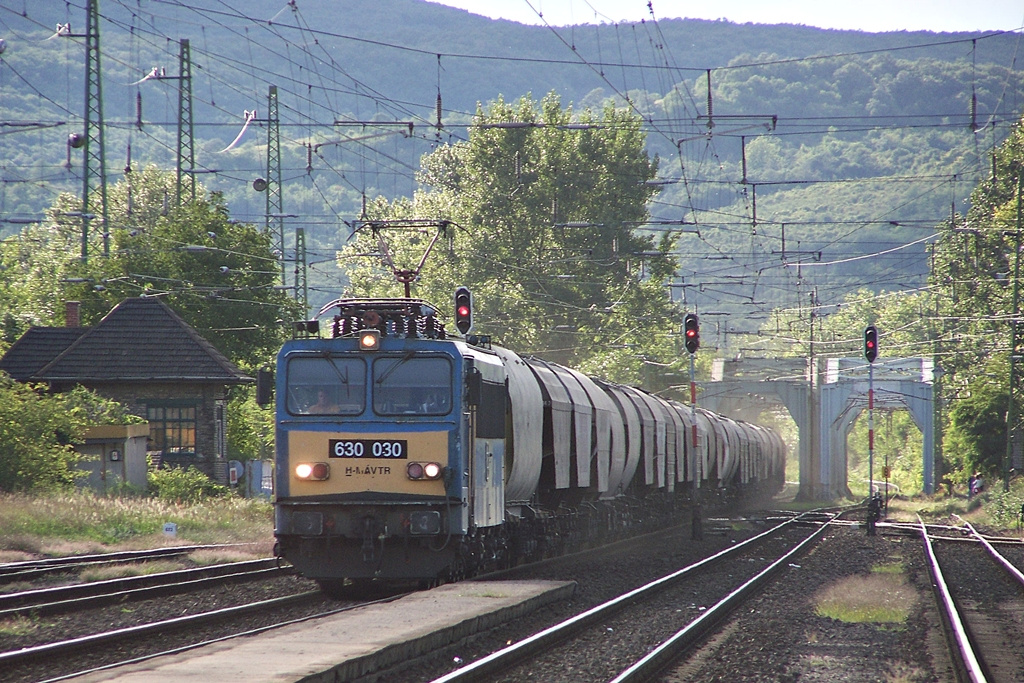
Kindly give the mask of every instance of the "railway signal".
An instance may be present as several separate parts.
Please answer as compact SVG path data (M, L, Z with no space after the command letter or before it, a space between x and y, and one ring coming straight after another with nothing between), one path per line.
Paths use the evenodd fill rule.
M458 287L455 291L454 297L455 315L455 324L460 333L464 335L470 331L473 325L472 314L473 309L472 296L470 290L466 287Z
M864 351L865 357L869 363L873 363L877 357L878 349L877 330L875 326L869 326L865 328L864 335Z
M699 326L698 315L691 313L687 313L684 317L684 342L686 350L691 354L695 354L699 347Z
M880 493L876 492L873 478L874 466L874 421L873 414L874 402L873 379L873 362L877 359L878 349L877 328L873 325L868 325L864 331L864 355L869 364L868 385L868 474L868 496L867 535L875 535L875 524L882 516L883 507L887 507L887 501L882 500Z

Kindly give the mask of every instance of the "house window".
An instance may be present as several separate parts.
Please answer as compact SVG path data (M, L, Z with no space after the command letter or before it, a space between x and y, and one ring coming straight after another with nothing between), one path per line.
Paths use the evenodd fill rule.
M150 426L149 439L147 445L147 452L155 461L172 462L194 457L196 453L196 439L197 407L195 403L187 403L163 401L147 402L147 417Z

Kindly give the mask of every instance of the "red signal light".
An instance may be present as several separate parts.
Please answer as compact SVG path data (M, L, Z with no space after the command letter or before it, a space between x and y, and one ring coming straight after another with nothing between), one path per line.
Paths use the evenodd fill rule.
M875 326L868 326L864 332L864 352L866 360L871 364L877 357L878 349L877 330Z
M689 313L684 316L684 345L687 351L692 354L698 350L699 346L699 322L697 314Z
M455 290L454 298L455 310L455 324L458 331L464 335L468 333L473 327L472 312L472 296L470 290L465 287L460 287Z

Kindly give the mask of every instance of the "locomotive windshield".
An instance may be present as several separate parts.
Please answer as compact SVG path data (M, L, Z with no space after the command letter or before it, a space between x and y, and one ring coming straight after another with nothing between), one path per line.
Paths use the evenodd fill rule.
M452 366L450 361L443 357L414 357L407 355L402 357L384 357L375 359L373 366L373 411L379 415L447 415L452 409Z
M300 357L289 359L287 373L287 405L289 413L297 415L361 415L365 407L366 383L366 367L363 358L325 357Z

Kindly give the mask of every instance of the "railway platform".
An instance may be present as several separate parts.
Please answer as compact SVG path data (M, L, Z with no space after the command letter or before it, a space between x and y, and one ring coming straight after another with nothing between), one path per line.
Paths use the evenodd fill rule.
M532 581L465 581L407 595L390 602L364 606L330 616L313 619L250 636L240 637L109 669L95 671L68 679L77 683L116 681L123 683L179 683L189 681L232 683L340 682L354 680L456 642L475 633L497 626L550 603L570 598L575 590L574 582Z

